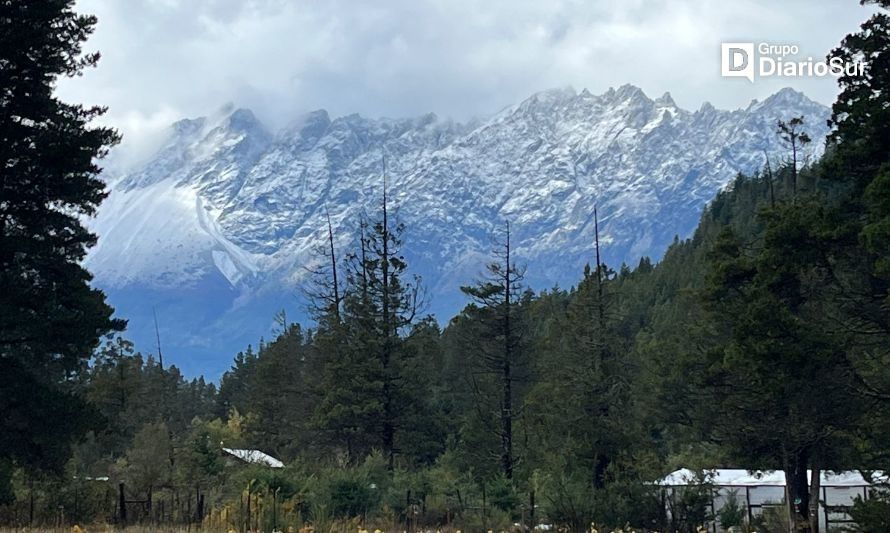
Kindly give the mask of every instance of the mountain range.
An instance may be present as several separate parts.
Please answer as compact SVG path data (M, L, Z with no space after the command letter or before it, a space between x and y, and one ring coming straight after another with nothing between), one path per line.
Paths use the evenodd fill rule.
M626 85L598 95L566 88L540 92L489 117L462 123L427 115L405 119L370 119L356 114L332 118L324 109L299 116L279 131L270 131L250 110L227 108L212 116L175 122L159 150L149 160L123 172L105 172L110 195L88 225L100 238L84 262L121 316L130 320L128 335L144 353L156 351L155 315L165 360L176 363L186 374L218 377L229 365L234 353L270 334L276 310L285 309L294 320L306 317L300 289L319 257L317 251L327 235L326 214L330 214L338 250L343 254L355 243L360 216L376 217L382 195L384 158L390 200L398 221L405 224L403 251L412 272L422 276L431 311L443 324L466 303L458 288L480 275L506 222L510 221L515 255L527 268L526 282L534 289L573 285L591 259L596 205L605 262L616 268L623 262L633 266L643 255L658 259L674 238L690 236L705 205L739 173L759 172L768 157L775 166L790 152L776 134L776 121L803 115L812 141L803 157L813 160L823 152L829 109L788 88L741 110L718 110L706 102L696 112L680 108L667 93L653 100L638 87Z

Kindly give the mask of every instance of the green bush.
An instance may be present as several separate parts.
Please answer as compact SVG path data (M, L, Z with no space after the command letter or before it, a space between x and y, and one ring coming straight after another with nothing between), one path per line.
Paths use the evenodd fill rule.
M672 493L667 496L667 503L670 513L670 530L679 532L688 533L696 532L699 528L714 519L711 509L714 492L714 488L711 482L711 475L705 472L698 472L688 485L679 487L672 487Z
M622 479L614 480L602 489L593 490L589 480L580 475L546 478L540 492L541 517L554 524L572 531L584 531L593 523L603 528L622 528L626 526L642 529L661 529L665 519L664 507L659 493L660 489L633 479Z
M731 527L743 526L747 511L746 507L742 504L737 495L737 491L733 490L727 495L725 503L718 512L717 516L720 524L723 529L728 529Z
M380 508L383 493L387 490L390 477L386 470L386 463L380 454L374 453L366 458L362 464L356 467L334 468L322 473L319 477L320 481L320 490L316 490L312 497L316 503L324 506L334 518L349 518L366 516L375 514Z
M349 518L364 515L370 511L375 511L379 500L378 493L361 479L351 479L342 477L332 481L329 488L329 499L331 503L331 512L334 517L341 518Z
M520 499L513 485L512 481L503 476L498 476L487 484L487 493L488 505L492 508L501 510L511 515L515 515L518 508Z
M850 512L851 517L856 524L853 528L854 531L873 533L890 533L890 492L873 490L868 499L864 499L858 496L854 499L854 504Z

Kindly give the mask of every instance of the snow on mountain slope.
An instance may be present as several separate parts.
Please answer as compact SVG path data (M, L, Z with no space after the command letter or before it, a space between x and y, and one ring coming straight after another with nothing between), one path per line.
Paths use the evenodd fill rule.
M166 323L168 343L190 370L218 374L242 345L267 332L271 316L278 307L297 308L295 294L325 232L325 209L330 212L340 248L353 242L357 220L362 212L375 213L380 200L384 154L395 209L407 228L405 251L413 271L421 274L431 294L432 310L444 320L464 303L457 289L481 270L504 220L512 222L518 258L528 264L528 280L535 288L572 284L589 258L593 234L593 206L598 205L607 263L635 262L643 255L659 257L675 235L686 236L694 229L703 206L738 173L759 171L767 154L775 163L786 154L775 133L777 120L803 115L813 142L807 157L820 155L829 109L788 88L738 111L717 110L707 103L694 113L678 107L668 93L652 101L637 87L626 85L599 95L566 89L541 92L484 120L465 125L441 120L431 114L412 119L369 119L354 115L331 119L324 110L306 114L279 132L271 133L247 110L226 109L217 116L176 122L166 144L140 169L108 180L113 192L91 225L101 239L85 261L122 315L131 319L131 335L147 350L155 343L145 310L155 305Z
M147 283L170 288L190 284L206 276L211 269L217 269L234 286L257 272L256 257L231 243L223 234L215 218L218 214L209 209L196 189L186 186L177 186L172 180L165 180L135 189L113 190L103 205L101 214L92 228L103 237L91 253L87 264L91 270L99 274L101 285L122 286L137 283Z

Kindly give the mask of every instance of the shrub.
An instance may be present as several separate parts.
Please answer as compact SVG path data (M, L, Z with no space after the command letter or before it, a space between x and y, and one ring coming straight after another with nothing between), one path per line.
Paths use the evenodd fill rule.
M890 492L873 490L868 499L864 499L858 496L854 499L854 504L850 512L851 517L856 524L852 530L873 533L886 533L890 532Z
M725 503L717 513L718 520L723 529L729 529L730 527L743 526L747 511L746 507L742 504L737 495L737 491L733 490L728 493Z

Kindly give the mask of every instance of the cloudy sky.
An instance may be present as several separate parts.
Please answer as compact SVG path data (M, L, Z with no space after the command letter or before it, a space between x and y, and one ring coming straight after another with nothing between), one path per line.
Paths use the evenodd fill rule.
M404 117L431 111L459 120L492 113L541 89L568 86L599 93L628 82L639 86L653 98L669 90L679 106L696 110L705 100L724 108L742 107L787 85L829 105L837 92L834 78L748 80L720 78L720 43L728 40L798 44L802 56L822 57L871 13L855 0L514 0L79 0L77 10L99 16L99 26L86 48L103 53L99 68L59 86L66 100L109 105L108 121L122 130L129 144L149 144L165 126L178 119L209 114L228 103L253 109L270 127L278 127L306 111L325 107L333 116L355 112L371 116Z

